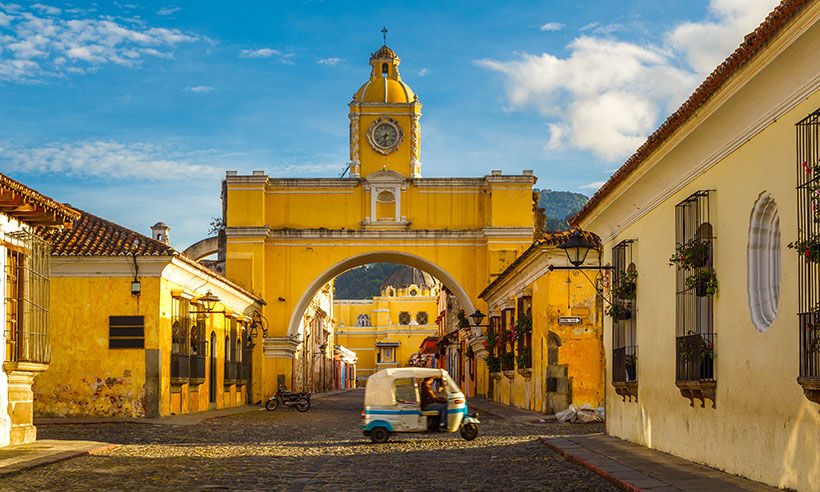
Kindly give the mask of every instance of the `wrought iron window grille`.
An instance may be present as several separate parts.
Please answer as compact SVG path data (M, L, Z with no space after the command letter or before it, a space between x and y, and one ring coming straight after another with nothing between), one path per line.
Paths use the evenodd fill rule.
M802 387L807 398L816 403L820 403L820 108L796 124L797 187L798 238L788 247L796 249L801 258L798 265L799 373L798 382Z
M617 393L625 402L628 397L631 402L633 397L637 402L638 374L638 351L636 333L637 299L637 269L633 257L633 246L636 240L623 240L612 248L612 287L610 291L612 304L615 308L613 312L624 315L612 317L612 383Z
M699 399L703 408L707 397L715 408L716 370L716 336L713 318L713 296L700 284L692 280L714 271L713 265L714 243L716 239L710 220L710 200L713 190L701 190L694 193L677 205L675 210L676 230L676 254L683 258L677 265L676 284L676 383L682 395L690 400L690 405L694 407L694 400Z

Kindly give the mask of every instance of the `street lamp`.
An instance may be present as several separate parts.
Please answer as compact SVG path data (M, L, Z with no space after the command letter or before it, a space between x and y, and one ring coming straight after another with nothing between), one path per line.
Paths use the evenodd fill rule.
M261 326L263 339L268 337L267 329L265 325L267 321L258 311L254 311L251 315L250 333L250 337L253 339L257 338L259 334L259 329Z
M486 316L486 315L482 313L478 308L474 313L469 316L473 321L475 324L475 326L482 327L481 323Z
M595 243L585 237L580 231L577 231L567 240L557 247L564 250L568 259L572 266L558 266L550 265L548 270L583 270L587 269L592 270L611 270L613 266L582 266L588 254L589 250L597 246Z

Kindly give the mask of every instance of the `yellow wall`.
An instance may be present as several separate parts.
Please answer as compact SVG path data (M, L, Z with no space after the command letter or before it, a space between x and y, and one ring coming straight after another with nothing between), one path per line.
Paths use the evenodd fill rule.
M405 289L400 289L395 296L386 295L378 296L368 301L350 301L338 300L334 302L334 316L338 343L355 352L357 356L357 374L363 379L380 369L377 364L377 342L386 338L399 342L399 346L395 348L395 361L399 367L404 367L414 353L418 352L424 338L437 335L436 319L438 315L437 296L412 296L406 295ZM414 320L420 310L428 313L428 325L399 325L399 312L409 312ZM357 317L361 314L368 314L373 326L367 327L356 327Z
M624 402L610 387L607 396L607 433L772 485L800 490L820 490L820 415L818 405L807 400L795 378L799 375L797 281L798 255L786 245L797 238L795 124L820 107L820 93L798 94L798 82L808 74L815 82L818 66L815 52L820 44L820 4L812 4L792 22L794 28L776 39L717 96L676 134L672 144L666 145L580 225L607 238L604 251L608 259L613 246L623 239L637 239L632 253L639 273L637 284L638 400ZM710 199L710 221L714 229L714 262L720 289L714 300L716 395L716 408L683 398L675 384L675 269L666 265L675 248L675 205L697 190L715 190ZM760 332L751 323L747 290L747 247L752 206L764 190L772 195L779 209L781 269L777 317L767 330ZM697 172L694 178L679 175L694 164L704 163L721 148L713 167ZM782 45L802 30L810 18L813 24L788 49ZM611 327L608 321L605 330L606 357L611 357ZM682 186L667 197L658 195L679 179ZM645 196L660 200L651 206L641 207ZM775 116L766 111L786 111Z
M182 286L160 277L141 277L141 296L133 296L130 291L131 278L125 277L54 276L51 280L51 308L50 312L52 359L49 370L35 379L35 414L39 416L146 416L146 350L159 349L161 353L162 371L160 398L160 416L209 410L210 350L206 366L206 382L200 386L185 384L172 388L170 377L172 291L184 290ZM222 313L208 316L206 336L216 333L217 349L217 395L216 408L241 405L245 403L245 388L237 385L223 386L225 335L231 332ZM145 349L109 349L109 316L127 316L144 315ZM225 306L217 303L215 310L224 310Z
M512 379L503 376L495 382L495 389L492 395L494 400L517 407L540 411L548 411L545 400L548 357L547 351L549 332L556 334L562 343L558 351L558 365L565 365L571 382L572 394L571 403L580 404L588 403L596 407L604 404L604 362L602 328L602 314L596 301L597 295L592 285L587 279L568 271L558 270L542 274L529 284L523 283L520 279L528 276L533 269L541 269L550 262L558 264L554 257L542 256L505 274L504 278L512 287L505 288L514 295L503 299L493 298L493 302L505 302L516 309L515 319L519 318L516 298L531 292L533 321L532 340L532 373L526 376L517 371ZM581 317L581 324L559 324L559 317ZM486 380L479 388L488 388ZM553 254L564 254L553 248ZM588 272L591 278L595 278L595 272Z

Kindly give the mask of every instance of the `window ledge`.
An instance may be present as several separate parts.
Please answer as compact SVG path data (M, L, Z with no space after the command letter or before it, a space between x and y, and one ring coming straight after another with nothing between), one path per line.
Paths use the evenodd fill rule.
M820 404L820 378L798 377L797 381L802 387L806 398L815 403Z
M676 381L676 385L679 389L683 397L690 399L690 406L694 407L694 400L697 399L701 401L701 407L705 409L705 399L708 399L712 401L712 408L716 408L716 381L686 380L688 381Z
M532 371L531 367L526 367L528 368L518 368L518 373L522 376L527 379L531 379Z
M612 385L615 389L616 394L620 395L625 403L627 397L631 403L633 396L636 403L638 400L638 382L612 382Z

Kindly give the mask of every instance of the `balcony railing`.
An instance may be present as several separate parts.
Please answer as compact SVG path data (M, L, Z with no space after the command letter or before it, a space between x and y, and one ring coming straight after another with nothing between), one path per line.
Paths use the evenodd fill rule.
M206 376L206 356L192 355L190 357L190 384L200 385L204 383Z
M190 375L190 365L189 356L187 355L172 353L171 356L171 380L172 384L183 384L187 383Z
M6 360L14 362L29 362L49 364L51 356L51 350L49 328L50 281L49 259L51 246L41 238L29 231L24 230L10 233L0 238L20 247L26 253L8 250L6 259L5 282L7 287L5 300L6 306Z
M619 382L624 383L632 383L637 382L637 346L629 346L627 347L621 347L613 349L612 368L612 381L615 383Z
M716 334L712 333L694 334L680 337L676 337L676 348L677 358L676 381L715 381L715 356L714 343Z
M229 385L235 383L236 379L236 367L234 363L230 361L224 361L224 384Z

